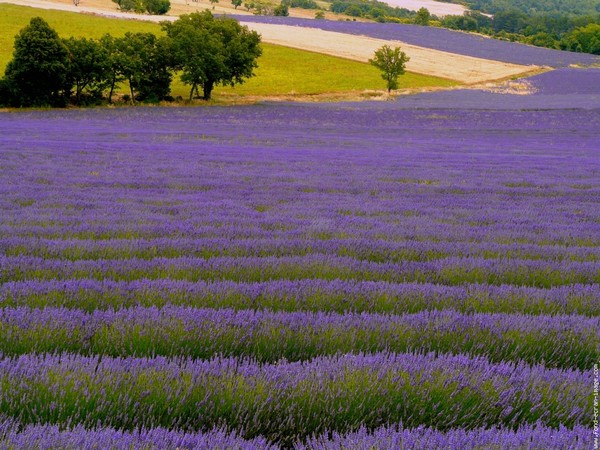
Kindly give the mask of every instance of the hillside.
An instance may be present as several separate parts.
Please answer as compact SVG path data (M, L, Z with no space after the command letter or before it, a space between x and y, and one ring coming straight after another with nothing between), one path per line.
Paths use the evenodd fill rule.
M552 67L567 67L571 65L591 65L600 64L600 56L588 54L556 50L489 38L479 34L462 32L441 28L404 24L351 22L341 21L321 21L286 17L240 16L233 16L246 23L255 22L302 27L313 27L328 31L361 36L366 36L378 39L400 41L408 44L451 53L523 65L531 64Z
M596 0L446 0L450 3L466 5L471 9L493 14L498 12L512 9L521 11L527 14L560 14L577 15L596 14L600 13L600 3Z
M241 96L320 95L345 95L358 100L364 91L383 89L384 85L377 70L364 62L264 43L263 47L264 53L259 62L255 77L250 79L246 84L234 87L217 87L215 94L229 98ZM161 33L160 26L155 23L133 20L125 20L71 12L39 9L8 4L0 4L0 26L4 31L0 36L0 73L3 73L6 65L11 58L14 37L22 27L26 26L32 17L41 16L63 37L80 36L98 38L107 33L117 36L122 36L127 32L146 32ZM438 77L408 72L400 81L402 89L417 89L454 86L458 82ZM173 96L186 96L189 90L176 78L173 84ZM327 71L320 70L327 66Z
M375 50L385 44L404 47L411 58L407 70L414 73L470 84L502 79L509 77L522 75L536 70L536 66L498 62L491 58L480 58L407 43L400 39L384 39L354 35L343 32L316 29L312 27L300 28L291 24L269 24L257 23L252 16L244 16L249 19L241 22L250 28L259 32L262 36L263 42L272 43L355 60L366 63ZM405 87L416 87L438 85L447 86L449 82L441 83L424 80L423 84L410 85ZM45 8L69 8L63 3L42 2ZM151 16L142 17L154 21L173 20L173 17ZM120 13L107 9L107 14L119 17ZM70 9L77 11L87 11L82 7L77 9L71 5ZM339 22L319 21L312 22L335 24ZM287 71L288 66L280 68ZM124 15L121 17L129 17L132 15Z

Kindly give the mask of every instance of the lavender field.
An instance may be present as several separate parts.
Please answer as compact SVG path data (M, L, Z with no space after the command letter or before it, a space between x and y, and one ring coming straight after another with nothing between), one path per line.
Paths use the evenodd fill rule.
M523 109L499 102L500 108L414 107L398 102L347 104L264 104L251 106L192 108L136 108L0 113L0 448L231 449L531 449L592 449L594 365L600 361L600 110L592 104L566 108L562 99L549 108ZM540 76L536 101L554 101L550 75ZM594 84L595 72L575 73ZM590 93L575 80L569 89ZM570 77L568 69L552 76Z
M546 66L556 68L565 68L572 65L591 66L600 64L600 57L596 55L556 50L494 39L475 33L468 33L449 29L408 24L353 22L345 21L317 20L287 17L237 15L233 17L242 22L253 22L279 24L303 27L317 28L329 31L349 34L369 36L374 38L399 41L418 46L464 55L518 64Z

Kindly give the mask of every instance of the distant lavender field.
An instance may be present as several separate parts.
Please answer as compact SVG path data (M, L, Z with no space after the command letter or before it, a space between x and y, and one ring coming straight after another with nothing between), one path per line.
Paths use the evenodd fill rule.
M341 104L265 104L231 107L181 108L146 107L0 113L0 448L232 449L452 449L591 448L593 424L592 391L594 365L600 357L600 110L592 105L520 109L515 96L487 94L503 100L472 108L442 102L439 92L436 108L409 108L423 96L401 97L396 101ZM546 105L560 91L552 83L563 78L565 91L590 97L598 72L561 70L530 79L539 92L528 97Z
M285 17L250 16L232 16L242 22L253 22L281 24L317 28L329 31L368 36L381 39L402 41L414 45L470 56L526 65L536 65L554 67L566 67L573 64L580 65L600 64L600 57L595 55L561 51L493 39L479 35L440 28L422 26L407 24L388 24L304 19Z
M519 80L526 83L531 87L531 91L526 95L493 92L485 89L462 89L433 92L398 97L396 102L389 102L386 106L391 109L404 108L440 108L444 109L501 110L553 109L557 110L574 108L581 109L596 110L600 109L600 68L562 68Z

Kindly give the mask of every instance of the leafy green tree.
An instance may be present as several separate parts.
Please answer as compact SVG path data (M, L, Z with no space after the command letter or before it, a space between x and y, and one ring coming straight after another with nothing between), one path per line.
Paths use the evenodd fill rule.
M113 0L119 7L120 10L125 11L134 11L138 13L142 13L147 12L151 14L160 15L166 14L171 9L170 0Z
M576 51L600 55L600 24L589 24L586 26L577 28L563 38L560 44L561 48L572 51Z
M282 2L282 3L274 8L274 15L277 16L281 16L285 17L289 16L289 7L287 3L286 2Z
M405 73L405 68L406 64L410 59L401 49L400 47L392 48L388 45L384 45L375 52L374 58L369 60L368 62L382 71L382 78L386 81L387 85L388 93L393 89L398 89L398 77Z
M431 15L428 9L424 7L421 7L417 12L413 21L415 23L414 24L426 26L430 24L429 23L431 19Z
M142 3L142 0L113 0L114 3L116 3L121 11L134 11L138 13L141 13L145 11L145 7Z
M349 16L356 17L360 17L363 15L363 11L359 6L355 4L352 4L346 8L343 12L345 14Z
M539 32L529 37L528 42L529 44L541 47L552 48L557 48L557 42L551 35L546 32Z
M232 19L224 18L214 18L210 11L204 11L181 16L178 20L172 23L163 23L163 28L172 41L172 53L175 60L175 66L182 71L181 79L185 83L190 85L190 100L200 86L203 91L203 99L209 100L215 85L219 84L232 86L243 83L246 79L254 75L253 71L257 66L256 60L262 53L260 46L260 35Z
M131 33L127 32L124 37L116 40L117 55L116 60L117 67L124 78L128 81L132 102L136 100L145 101L159 101L168 97L170 93L170 84L172 79L171 68L173 62L171 52L170 42L165 38L158 38L152 33Z
M241 6L243 2L241 1L243 0L231 0L231 2L235 9L236 9L240 6Z
M72 37L63 41L68 51L70 62L68 76L75 89L75 103L81 104L84 92L93 100L100 99L105 88L110 85L111 76L109 55L105 48L97 41L85 38L74 38Z
M143 0L143 4L146 11L151 14L157 15L161 15L165 14L170 10L171 6L169 0Z
M517 33L525 28L527 21L527 16L523 12L516 10L509 10L505 11L501 11L494 15L492 24L495 32L504 31L508 33Z
M30 24L21 30L15 39L13 59L8 63L5 73L5 84L10 88L12 99L11 103L17 106L64 106L71 86L68 79L69 67L68 51L56 32L40 17L31 18Z
M118 40L106 33L100 40L99 43L101 46L107 57L108 75L107 82L107 86L109 89L108 102L112 104L112 99L115 88L117 84L125 80L123 71L123 67L126 63L125 56L121 51L118 44L119 44Z

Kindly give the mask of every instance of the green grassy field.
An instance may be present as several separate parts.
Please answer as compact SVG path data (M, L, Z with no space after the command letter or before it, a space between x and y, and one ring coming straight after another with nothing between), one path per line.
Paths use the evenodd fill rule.
M380 76L378 70L368 64L296 49L268 44L263 44L263 56L259 59L255 77L236 87L217 87L214 92L214 96L262 96L296 94L321 94L384 89L385 83ZM61 37L82 36L97 38L106 33L116 36L121 36L128 32L148 32L161 33L160 25L147 22L106 18L90 15L39 9L6 4L0 4L0 73L3 73L7 63L11 59L14 38L21 28L27 25L32 17L38 16L43 18L58 32ZM407 73L399 79L399 89L458 85L455 81L413 73ZM177 76L172 86L172 95L186 98L189 94L189 88L181 83Z

